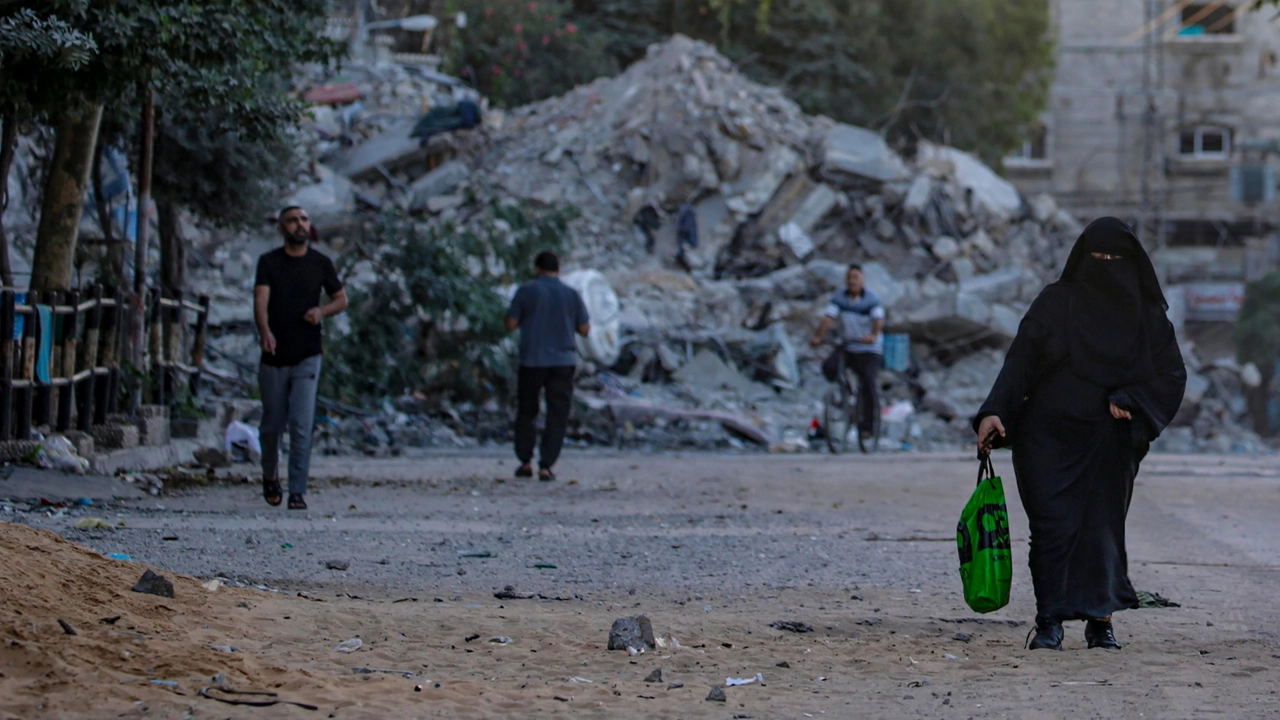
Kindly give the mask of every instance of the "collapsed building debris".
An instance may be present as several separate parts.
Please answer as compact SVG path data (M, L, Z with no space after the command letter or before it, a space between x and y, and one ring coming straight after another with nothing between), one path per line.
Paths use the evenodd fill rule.
M326 240L339 252L367 212L397 209L422 221L467 223L503 198L577 208L568 241L566 281L580 289L591 310L595 332L583 344L574 436L581 441L654 446L794 449L820 411L827 384L818 370L823 352L806 343L830 294L843 287L847 264L857 261L888 309L888 332L910 335L910 364L885 376L886 448L949 449L970 441L969 421L999 371L1001 358L1032 298L1057 275L1082 225L1046 195L1028 199L977 158L952 148L923 143L906 159L873 131L807 115L780 91L752 83L710 45L678 36L658 45L619 76L601 79L563 95L502 114L455 81L425 69L386 64L348 66L340 78L316 78L309 166L292 201L307 206ZM394 452L415 445L459 445L506 437L507 410L494 400L479 406L400 400L375 418L349 418L321 428L326 451ZM1265 446L1247 427L1241 369L1224 362L1202 364L1187 346L1191 377L1186 404L1161 447L1178 450L1252 451ZM216 350L250 365L256 359L247 299L254 257L270 243L222 242L206 252L207 266L192 273L192 283L228 309L212 313L210 323L225 329ZM473 103L481 115L466 120L461 104ZM432 122L464 118L438 132ZM429 137L417 131L430 116Z

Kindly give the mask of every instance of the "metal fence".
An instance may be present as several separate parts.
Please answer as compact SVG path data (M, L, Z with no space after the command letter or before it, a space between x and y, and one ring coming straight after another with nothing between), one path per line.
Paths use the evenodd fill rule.
M30 438L32 427L47 426L62 433L73 428L86 432L119 411L124 368L122 350L128 315L126 298L120 288L93 287L87 292L46 292L37 297L7 288L0 292L0 441ZM201 296L196 304L183 299L180 292L167 299L158 290L150 291L146 327L137 330L148 334L148 357L142 360L144 393L153 404L163 404L174 397L179 383L185 376L192 394L197 394L203 363L209 304L208 296Z

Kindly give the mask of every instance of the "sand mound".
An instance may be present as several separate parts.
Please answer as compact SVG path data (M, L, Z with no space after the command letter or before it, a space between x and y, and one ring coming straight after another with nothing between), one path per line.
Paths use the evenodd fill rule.
M150 681L180 680L189 695L192 687L220 673L235 685L246 685L260 679L259 669L245 666L248 656L211 649L217 645L235 645L245 626L234 614L247 612L239 603L257 602L249 591L222 588L211 592L190 576L164 573L175 585L175 600L130 591L145 567L139 564L110 559L47 531L0 522L0 699L0 712L28 718L41 706L45 712L83 713L90 708L132 707L134 702L169 691L171 686ZM77 634L69 635L58 621L66 622Z

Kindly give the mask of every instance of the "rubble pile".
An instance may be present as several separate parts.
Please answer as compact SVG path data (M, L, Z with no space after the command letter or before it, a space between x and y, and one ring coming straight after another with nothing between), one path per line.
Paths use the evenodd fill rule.
M311 78L306 94L314 103L312 161L292 202L304 204L336 251L365 212L396 208L426 221L470 222L498 201L513 199L578 209L568 242L570 267L592 269L591 315L609 330L606 341L586 342L572 439L625 446L805 449L828 386L818 367L830 347L811 349L807 342L830 295L843 287L846 264L857 261L888 311L888 332L910 335L910 365L900 372L885 373L885 448L954 448L970 441L969 420L982 402L1029 302L1059 271L1082 226L1046 194L1029 200L976 158L952 148L921 143L912 159L901 157L876 132L805 114L779 91L750 82L710 45L676 35L621 74L507 113L484 109L482 125L421 136L425 114L479 98L455 81L428 69L388 64L348 66L340 78ZM505 407L454 408L442 403L416 412L403 401L374 418L345 419L323 433L326 452L394 452L413 446L455 446L505 438ZM1178 450L1239 450L1263 445L1245 426L1239 369L1196 362L1185 410L1165 445ZM252 342L233 333L223 339L233 354L252 354ZM247 312L227 323L249 331ZM244 285L248 267L232 272Z
M829 385L818 369L830 347L810 348L809 339L831 294L842 289L847 265L856 261L888 310L887 332L910 336L910 363L884 376L885 448L952 449L971 442L970 419L989 390L1028 303L1057 275L1082 225L1046 195L1028 199L976 158L952 148L922 143L906 159L872 131L805 114L778 90L752 83L710 45L676 35L617 77L600 79L565 95L503 113L488 109L474 91L426 66L352 62L337 77L309 76L300 90L313 107L297 189L287 201L307 207L329 251L341 253L377 211L399 210L424 222L471 222L507 199L575 207L566 265L590 278L592 322L609 336L586 344L571 438L578 442L648 447L807 449ZM401 397L371 417L336 419L321 427L323 452L395 453L409 447L451 447L506 440L509 411L492 400L481 408ZM254 259L276 239L193 230L191 290L214 297L212 370L251 383L256 357L250 303ZM1181 451L1243 451L1265 446L1246 426L1247 373L1227 362L1201 363L1190 345L1188 401L1160 447ZM359 274L346 278L355 289L368 279Z

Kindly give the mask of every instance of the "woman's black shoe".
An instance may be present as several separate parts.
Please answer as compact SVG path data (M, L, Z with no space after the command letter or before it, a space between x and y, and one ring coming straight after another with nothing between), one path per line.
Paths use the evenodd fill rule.
M1034 636L1030 641L1028 647L1033 650L1038 649L1049 649L1062 650L1062 643L1064 636L1063 626L1060 622L1037 619L1036 627L1034 631Z
M1111 621L1089 620L1086 624L1085 632L1088 648L1101 648L1110 650L1118 649L1122 647L1115 638Z

